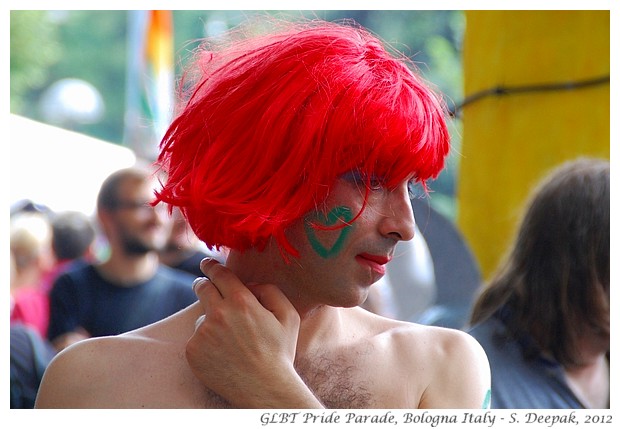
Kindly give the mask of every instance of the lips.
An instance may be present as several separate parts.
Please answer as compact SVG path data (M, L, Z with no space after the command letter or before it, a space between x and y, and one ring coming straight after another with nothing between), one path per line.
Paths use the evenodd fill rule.
M370 267L371 269L379 274L385 274L386 270L386 264L391 260L391 256L369 254L367 253L362 253L356 256L356 260L362 264Z

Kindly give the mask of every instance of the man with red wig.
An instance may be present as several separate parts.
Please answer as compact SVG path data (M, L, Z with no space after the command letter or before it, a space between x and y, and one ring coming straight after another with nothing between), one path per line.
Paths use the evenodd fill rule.
M207 259L201 265L206 276L193 283L199 302L161 322L120 336L82 341L59 355L50 366L40 390L37 407L266 408L487 408L490 398L490 376L487 358L479 344L464 332L383 318L360 308L371 286L383 276L398 241L412 239L415 225L409 193L414 184L426 190L426 181L440 173L450 144L441 99L417 76L407 58L391 54L370 32L351 24L307 22L284 25L261 37L223 39L224 46L211 45L201 50L179 86L187 92L180 110L162 142L159 163L168 176L155 201L179 207L198 237L210 247L228 251L226 266Z

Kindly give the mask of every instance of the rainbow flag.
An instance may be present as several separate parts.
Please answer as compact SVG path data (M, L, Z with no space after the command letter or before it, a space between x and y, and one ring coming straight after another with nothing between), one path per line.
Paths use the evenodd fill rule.
M173 23L172 11L155 10L129 11L129 36L127 90L127 107L125 127L125 143L136 151L138 155L152 160L156 155L158 145L171 121L174 107Z

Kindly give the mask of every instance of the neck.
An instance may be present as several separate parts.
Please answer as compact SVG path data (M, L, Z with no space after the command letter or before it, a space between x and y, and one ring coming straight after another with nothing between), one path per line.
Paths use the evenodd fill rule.
M11 283L10 290L14 291L22 287L38 287L41 283L43 272L39 268L35 267L29 267L29 268L22 270Z
M280 255L275 255L271 252L267 251L261 252L254 249L251 249L243 252L231 251L226 262L226 266L234 272L244 284L252 283L261 284L274 284L281 290L295 307L302 318L312 313L316 306L309 302L303 297L300 285L294 283L294 279L287 275L287 270Z
M296 264L296 261L284 262L279 252L259 252L255 250L250 250L242 253L235 251L231 251L227 259L226 265L238 276L243 283L274 284L281 290L299 313L301 320L300 334L298 340L298 349L309 350L337 337L338 327L340 325L341 309L329 306L313 300L310 294L305 293L307 285L298 283L290 264Z
M156 272L159 262L158 255L154 251L139 255L129 255L123 252L113 249L110 258L105 262L98 266L99 272L106 278L111 281L120 285L130 285L143 282L149 280Z
M173 266L181 262L194 253L195 249L186 249L174 248L172 249L165 249L159 252L159 257L161 262L166 265Z
M609 403L609 387L610 383L609 376L609 366L605 354L601 354L596 358L581 366L568 368L566 369L567 381L573 391L588 408L607 408Z

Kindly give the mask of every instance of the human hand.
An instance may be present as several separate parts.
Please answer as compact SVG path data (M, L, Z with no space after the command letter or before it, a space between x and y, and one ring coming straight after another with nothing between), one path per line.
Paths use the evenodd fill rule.
M196 281L193 286L205 313L197 320L196 329L186 346L187 361L195 375L202 383L237 407L246 408L288 408L317 406L317 401L295 372L294 363L300 320L298 313L282 292L274 285L267 284L246 286L227 268L213 260L204 260L200 267L207 277Z

